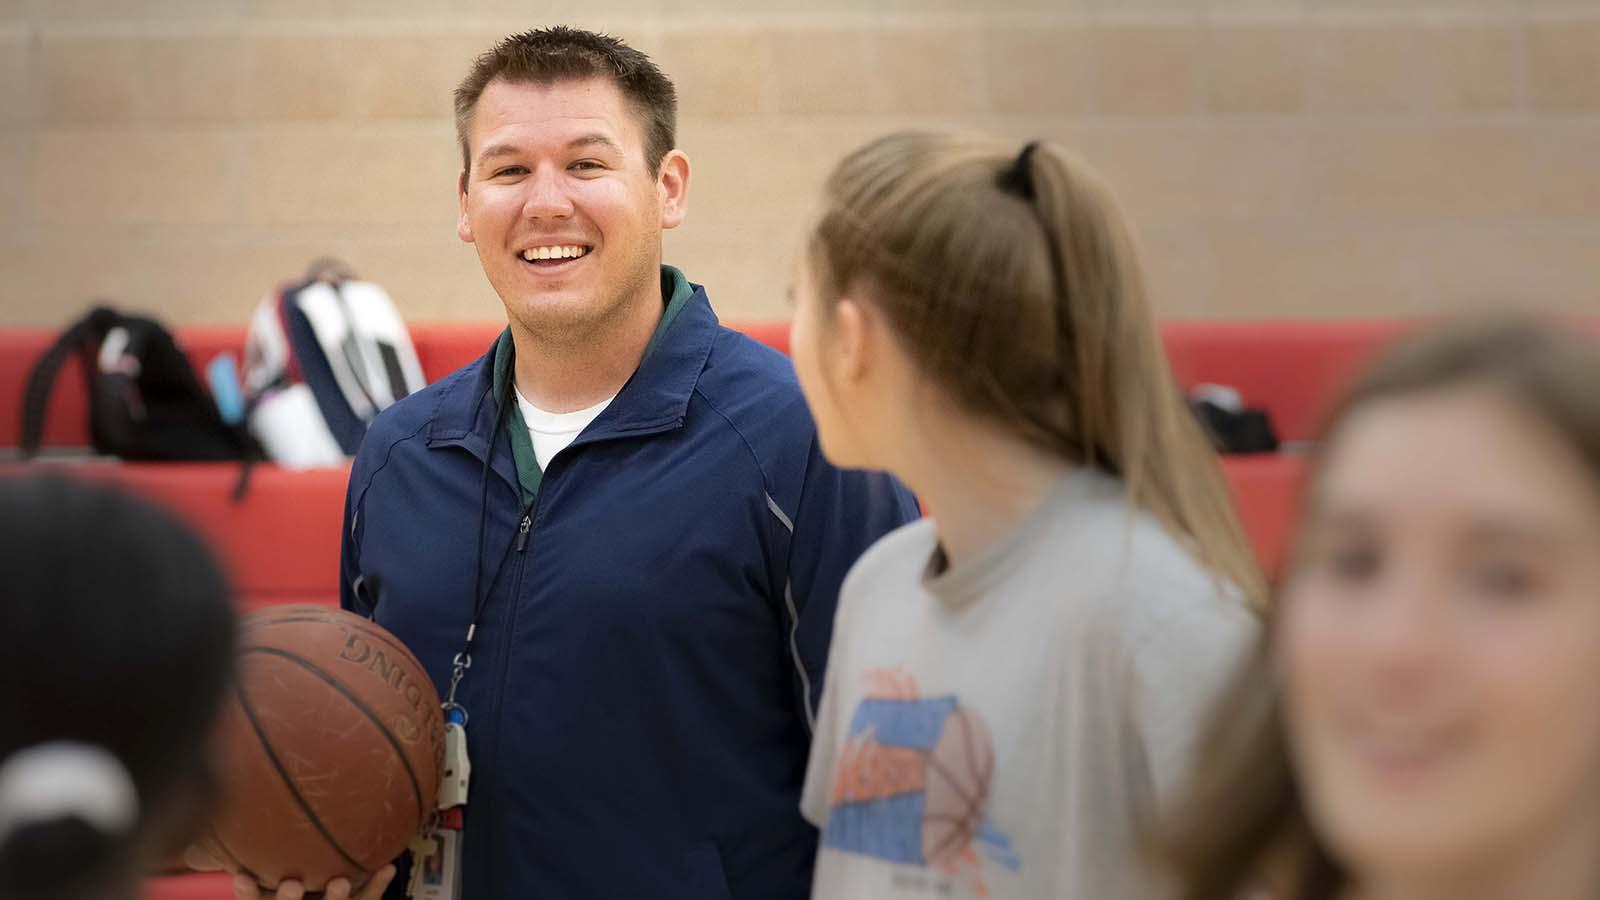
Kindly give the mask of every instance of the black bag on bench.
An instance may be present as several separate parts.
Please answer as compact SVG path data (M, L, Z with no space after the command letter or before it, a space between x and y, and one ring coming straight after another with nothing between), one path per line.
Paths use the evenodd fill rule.
M71 354L77 354L83 367L88 398L90 431L94 451L132 461L207 461L260 459L259 448L242 425L227 425L195 374L188 359L167 330L152 319L124 314L102 305L67 328L31 370L27 381L22 408L22 453L26 459L38 454L48 399L59 370ZM238 493L242 493L246 473L242 473Z

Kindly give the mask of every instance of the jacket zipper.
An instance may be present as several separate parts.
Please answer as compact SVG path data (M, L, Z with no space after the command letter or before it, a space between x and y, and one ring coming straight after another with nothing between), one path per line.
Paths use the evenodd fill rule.
M538 506L538 494L525 510L520 521L514 547L519 556L516 575L510 596L511 602L501 643L498 664L497 682L499 686L496 696L493 716L495 745L492 757L498 762L503 756L503 708L508 686L509 659L512 648L512 638L521 604L522 587L526 564L525 550L529 540L532 522ZM488 854L488 881L491 886L499 883L498 869L500 864L498 847L491 842ZM492 823L497 812L498 791L488 791L486 817Z

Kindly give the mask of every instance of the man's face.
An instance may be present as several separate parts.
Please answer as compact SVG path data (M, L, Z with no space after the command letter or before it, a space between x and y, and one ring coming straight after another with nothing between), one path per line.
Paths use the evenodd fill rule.
M662 229L674 227L683 219L688 162L674 150L656 171L655 161L645 159L643 123L611 81L595 79L540 85L491 81L478 100L468 134L469 170L462 175L458 235L476 247L483 269L514 323L537 338L565 343L581 341L640 303L658 302Z

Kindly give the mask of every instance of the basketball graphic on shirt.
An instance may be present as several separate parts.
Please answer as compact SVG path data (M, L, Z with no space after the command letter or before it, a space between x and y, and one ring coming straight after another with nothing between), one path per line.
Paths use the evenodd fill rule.
M970 845L981 827L990 788L994 764L993 747L987 727L975 712L957 705L946 718L941 736L927 755L922 831L922 849L927 862L937 865L945 862Z
M997 762L989 729L979 715L952 696L918 697L910 677L898 672L887 681L879 671L868 675L877 690L858 704L836 764L822 844L825 848L868 856L888 862L932 868L949 878L968 876L978 896L988 895L980 870L985 858L1015 872L1023 863L1012 850L1010 838L986 817Z

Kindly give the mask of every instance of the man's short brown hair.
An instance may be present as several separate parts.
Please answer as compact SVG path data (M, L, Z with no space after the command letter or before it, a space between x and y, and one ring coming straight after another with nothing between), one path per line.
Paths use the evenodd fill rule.
M598 78L612 81L639 115L644 125L644 151L652 172L658 171L661 161L676 145L676 92L673 84L648 56L614 37L564 25L509 35L475 60L472 69L454 93L455 122L465 171L471 168L468 134L475 105L487 85L497 78L511 83L543 85Z

